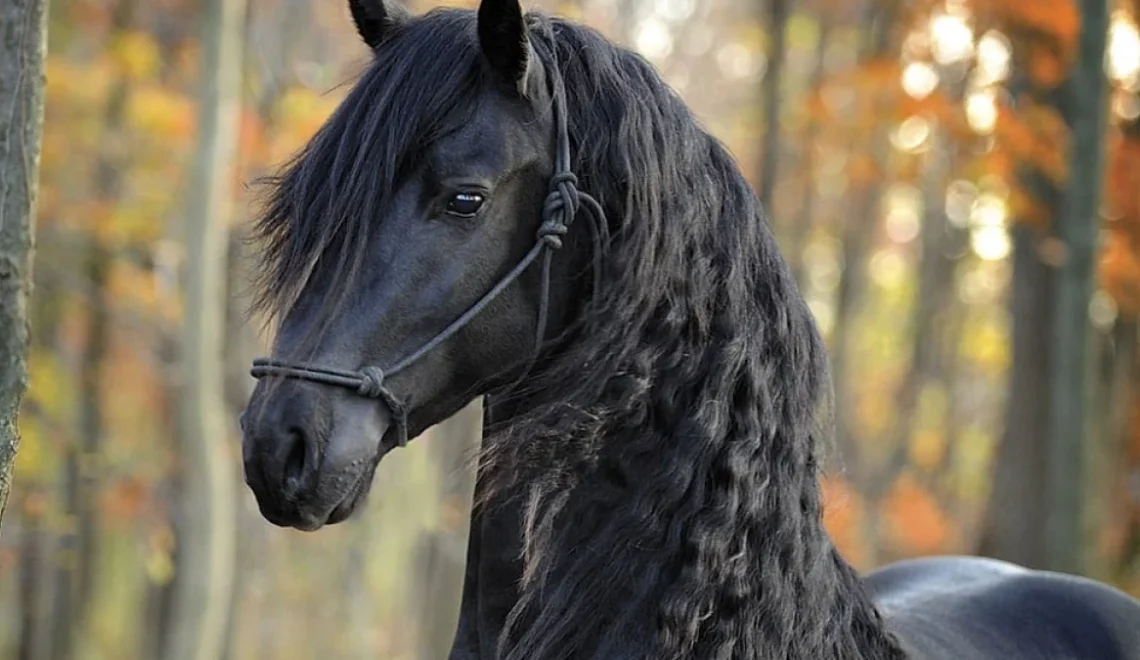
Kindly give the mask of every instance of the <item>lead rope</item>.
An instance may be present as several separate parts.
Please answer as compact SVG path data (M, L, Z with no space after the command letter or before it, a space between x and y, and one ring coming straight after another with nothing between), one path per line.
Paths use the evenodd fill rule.
M376 366L366 366L356 371L333 369L308 364L292 363L265 358L255 359L250 373L255 378L274 376L304 380L322 384L353 389L358 395L383 401L391 411L393 424L397 427L396 446L403 447L408 443L407 407L385 384L386 379L404 370L459 331L484 309L526 270L539 256L543 257L541 276L539 307L534 353L518 382L528 373L541 349L545 337L550 299L550 275L553 253L561 248L570 226L580 211L585 210L588 217L593 241L593 291L595 300L599 297L602 273L601 255L609 233L604 211L597 199L577 189L578 180L572 169L564 83L561 76L554 77L552 107L555 117L557 142L555 170L549 184L549 192L543 207L543 221L536 235L536 243L514 268L458 318L418 349L387 369Z

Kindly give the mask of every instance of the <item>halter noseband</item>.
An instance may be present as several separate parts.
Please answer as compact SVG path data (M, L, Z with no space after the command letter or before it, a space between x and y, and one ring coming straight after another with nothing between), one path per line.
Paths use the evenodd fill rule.
M577 188L578 179L572 170L564 85L561 76L554 75L552 102L557 134L555 171L549 183L549 192L544 204L541 225L537 233L535 244L513 269L457 319L416 350L389 367L365 366L356 371L332 369L310 364L288 362L264 358L255 359L250 374L256 378L271 376L291 378L355 390L358 395L383 401L390 410L397 432L397 446L407 445L407 407L385 384L386 378L405 370L467 325L541 256L543 258L538 319L535 340L535 354L540 350L545 335L549 304L550 272L553 253L562 247L563 239L581 207L588 211L593 237L594 294L598 294L601 277L601 252L607 227L603 209L597 200Z

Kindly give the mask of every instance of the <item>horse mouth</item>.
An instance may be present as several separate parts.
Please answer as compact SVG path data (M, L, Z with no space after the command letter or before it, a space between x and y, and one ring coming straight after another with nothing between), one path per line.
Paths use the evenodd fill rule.
M358 495L346 499L336 506L330 514L325 524L330 525L337 524L346 520L350 517L355 510L359 502L362 498Z
M313 507L299 506L289 514L283 515L268 508L262 508L262 514L268 522L280 527L292 528L304 532L314 532L328 525L337 524L346 520L353 514L364 499L367 489L360 486L367 482L369 475L365 473L358 476L337 503L330 508L317 509Z
M368 491L367 484L371 482L372 474L370 470L359 476L346 495L330 512L324 524L329 525L341 523L349 518L363 501Z
M394 437L395 427L384 430L380 444L379 455L371 461L371 466L360 471L351 481L338 503L323 517L302 514L299 520L292 521L287 525L301 531L312 532L328 525L333 525L343 522L352 516L361 506L367 498L375 473L376 468L386 452L384 448L390 446L390 433Z

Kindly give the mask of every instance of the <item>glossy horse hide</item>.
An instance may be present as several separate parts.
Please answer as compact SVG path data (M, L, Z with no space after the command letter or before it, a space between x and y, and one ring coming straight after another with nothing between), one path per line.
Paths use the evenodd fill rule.
M369 491L376 464L389 452L482 395L489 400L461 614L451 660L662 659L1002 659L1140 660L1140 603L1107 585L976 558L935 558L894 564L861 579L838 553L822 525L818 462L829 378L824 347L754 195L732 159L645 61L579 24L521 10L517 0L484 0L477 11L450 9L414 16L379 0L352 0L349 7L373 60L324 127L269 186L269 199L257 227L262 244L259 305L277 324L273 358L256 362L257 385L243 419L245 476L266 519L310 531L346 519Z

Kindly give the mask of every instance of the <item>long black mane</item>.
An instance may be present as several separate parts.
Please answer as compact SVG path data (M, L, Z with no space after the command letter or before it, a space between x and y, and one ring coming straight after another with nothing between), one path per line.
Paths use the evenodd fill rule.
M485 459L494 484L519 484L512 492L526 500L525 585L506 644L512 658L555 658L564 649L621 649L624 620L658 622L657 658L901 658L849 567L838 555L822 527L817 444L829 386L826 351L752 190L725 148L704 130L683 102L642 57L617 47L589 28L532 16L531 40L544 66L558 69L566 84L576 169L586 189L603 201L612 224L602 297L582 310L578 333L528 385L528 404L493 437Z
M621 657L625 648L654 648L653 658L902 658L850 567L838 555L822 526L817 456L828 389L827 360L818 332L779 252L756 197L725 148L706 131L648 63L587 28L538 14L527 16L534 53L544 70L564 80L576 172L582 184L607 210L611 237L600 296L582 305L568 334L548 350L521 392L520 412L488 431L480 461L486 488L482 507L510 501L524 504L523 582L501 642L503 658L534 660L574 657ZM284 172L258 229L265 245L261 305L276 310L309 278L349 278L363 266L362 237L409 158L474 108L482 68L473 12L446 10L415 19L377 49L375 61L326 127Z

